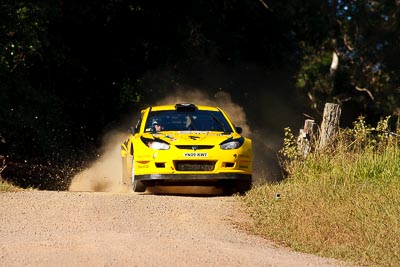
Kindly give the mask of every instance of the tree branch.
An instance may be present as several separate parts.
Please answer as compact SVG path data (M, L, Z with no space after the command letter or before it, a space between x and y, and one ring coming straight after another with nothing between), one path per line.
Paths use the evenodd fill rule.
M349 36L346 34L344 34L344 40L343 38L344 44L349 51L353 51L354 49L352 45L351 44L350 39L349 41Z
M366 88L361 88L357 86L355 86L355 88L357 91L366 92L373 101L374 99L374 97L370 91Z
M2 166L4 167L0 167L0 176L1 178L1 174L7 166L7 165Z
M272 11L272 9L266 4L264 0L259 0L264 7L268 10Z
M333 75L334 75L337 69L339 64L339 59L338 54L335 50L332 54L332 60L330 68L330 74Z

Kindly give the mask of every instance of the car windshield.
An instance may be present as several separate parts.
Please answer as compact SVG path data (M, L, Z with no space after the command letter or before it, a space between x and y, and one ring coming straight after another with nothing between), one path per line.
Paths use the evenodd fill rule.
M145 128L145 132L168 131L214 131L231 133L233 131L229 124L221 112L217 111L202 110L190 111L186 111L169 110L165 111L154 111L149 113L146 123Z

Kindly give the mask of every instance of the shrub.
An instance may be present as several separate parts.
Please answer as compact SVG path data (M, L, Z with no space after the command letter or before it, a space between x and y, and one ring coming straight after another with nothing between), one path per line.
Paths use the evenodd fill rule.
M335 141L329 149L320 150L316 149L304 159L293 154L296 148L293 142L295 136L285 135L293 141L286 140L281 152L283 165L288 174L287 179L280 183L262 185L251 190L244 198L249 210L253 214L255 231L269 238L302 251L364 264L391 266L397 265L400 259L400 155L398 130L390 132L389 125L390 117L383 118L375 127L368 126L362 116L354 124L352 129L341 129Z

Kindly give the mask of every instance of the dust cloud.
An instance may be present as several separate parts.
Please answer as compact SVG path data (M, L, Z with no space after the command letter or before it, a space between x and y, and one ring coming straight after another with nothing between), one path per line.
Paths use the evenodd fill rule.
M127 188L123 187L121 183L122 170L121 167L121 145L127 136L127 133L123 133L116 131L111 131L104 136L103 140L103 144L99 158L87 168L83 171L77 174L72 180L68 190L71 191L81 191L104 192L126 192Z
M206 105L217 106L223 109L228 115L236 126L240 126L243 130L243 135L253 138L254 165L253 163L253 179L256 183L260 181L276 179L265 178L275 174L271 174L271 166L275 164L275 155L266 142L259 141L264 139L260 136L261 132L256 131L252 132L249 125L243 108L232 101L230 94L223 91L220 91L211 96L207 95L200 90L195 88L182 87L177 89L174 93L153 104L158 105L181 103L193 103L199 105ZM83 171L72 178L69 191L115 192L128 192L132 190L121 185L121 161L120 146L128 136L127 132L112 130L103 137L103 144L99 158ZM191 187L191 192L207 193L203 188L197 189ZM153 193L169 193L169 191L164 191L156 188ZM131 120L131 126L137 122ZM213 190L210 193L217 192ZM130 118L134 118L133 114Z

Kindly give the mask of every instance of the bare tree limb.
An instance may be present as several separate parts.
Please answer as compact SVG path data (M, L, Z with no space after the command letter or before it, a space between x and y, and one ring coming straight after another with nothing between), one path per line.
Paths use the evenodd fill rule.
M272 9L266 4L264 0L259 0L264 7L268 10L272 11Z
M361 88L357 86L355 86L355 88L357 91L366 92L373 101L374 99L374 97L370 91L366 88Z
M7 166L8 165L4 165L4 166L0 168L0 176L1 178L1 174Z
M330 74L333 75L336 71L338 67L339 63L339 59L338 54L335 50L332 54L332 60L330 68Z
M353 98L351 97L341 98L337 96L335 96L334 98L333 96L333 101L334 99L335 103L341 104L351 100Z
M0 177L1 179L1 174L7 166L5 163L5 157L1 155L0 156Z
M349 51L353 51L354 49L352 45L351 44L350 39L349 41L349 37L346 33L344 36L344 43L346 47Z

